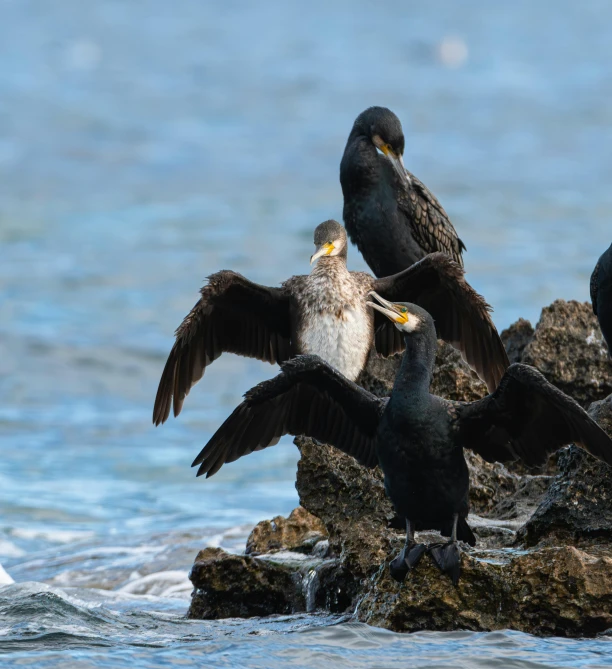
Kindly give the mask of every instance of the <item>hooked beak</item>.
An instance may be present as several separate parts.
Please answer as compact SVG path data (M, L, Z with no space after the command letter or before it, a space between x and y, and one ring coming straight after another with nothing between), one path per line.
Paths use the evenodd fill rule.
M321 245L311 257L310 262L311 265L319 258L323 256L327 256L331 254L335 249L334 243L326 243Z
M382 151L389 161L400 178L405 184L410 185L410 181L403 162L403 157L395 153L389 146L385 144L380 147Z
M370 295L381 304L374 303L376 302L367 301L366 304L382 313L395 323L402 324L406 323L408 319L408 312L404 313L400 313L400 308L383 298L372 290L369 294Z
M410 186L410 179L405 169L402 156L396 153L389 144L384 141L379 135L374 135L372 139L375 146L385 155L404 184Z

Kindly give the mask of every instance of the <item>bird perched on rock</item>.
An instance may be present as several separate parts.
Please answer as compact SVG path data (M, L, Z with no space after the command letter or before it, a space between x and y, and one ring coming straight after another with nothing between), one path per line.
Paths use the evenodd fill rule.
M591 276L590 285L590 292L593 310L598 319L602 333L607 344L610 355L612 356L612 244L601 256L598 261Z
M276 443L283 434L306 435L336 447L368 467L380 466L384 475L385 490L399 516L406 519L406 542L402 551L390 564L391 575L400 582L428 551L438 567L457 583L460 575L460 552L457 539L474 546L476 540L466 520L469 508L469 476L463 450L469 447L489 462L519 459L531 466L543 463L551 452L573 442L604 462L612 465L612 441L576 402L548 382L534 367L515 363L508 368L495 392L476 402L448 401L429 393L437 346L434 323L429 313L415 304L388 301L373 292L371 306L391 321L404 336L406 349L390 398L380 399L353 383L316 356L300 356L282 365L282 373L247 392L243 401L211 438L192 465L199 466L198 474L213 475L223 464ZM451 538L449 542L428 547L414 542L414 529L434 529Z
M383 107L371 107L360 114L355 121L347 142L340 166L340 178L344 199L343 219L350 239L358 248L374 274L379 277L395 274L409 267L429 253L440 252L446 253L459 264L463 266L462 253L465 247L440 203L421 181L405 169L403 159L405 141L400 121L392 111Z
M172 404L175 416L180 413L184 400L190 389L202 376L206 367L225 351L274 363L281 363L298 354L317 354L351 380L355 380L364 367L373 343L380 354L387 356L403 350L403 338L387 319L374 314L366 305L369 291L375 290L390 300L408 299L429 309L436 319L438 335L459 349L467 362L487 384L490 389L494 388L508 365L506 352L489 315L489 307L464 279L462 269L444 254L433 254L398 275L377 280L366 273L349 271L346 266L347 240L345 228L331 219L319 225L314 234L316 250L311 259L315 266L309 275L292 277L279 288L258 285L231 271L222 271L212 275L201 291L201 297L177 330L175 343L170 353L161 377L153 411L153 421L157 425L167 420Z

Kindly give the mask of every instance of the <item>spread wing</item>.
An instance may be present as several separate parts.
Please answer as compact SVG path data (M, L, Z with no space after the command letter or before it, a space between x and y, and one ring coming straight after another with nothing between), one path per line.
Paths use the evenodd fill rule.
M447 214L437 199L418 178L406 170L411 184L408 188L404 187L400 188L398 198L399 209L405 216L407 224L411 226L413 237L427 253L441 252L445 253L463 267L462 253L465 249L465 245L459 237Z
M496 391L481 400L459 407L460 427L465 446L472 449L489 462L520 459L530 466L543 463L549 455L565 445L573 443L581 447L602 461L612 465L612 440L575 401L548 382L542 374L532 367L518 363L510 366Z
M290 303L288 293L281 288L271 288L252 283L239 274L225 269L210 276L208 282L201 290L201 297L176 331L176 340L167 360L159 385L153 411L153 422L158 425L167 419L172 405L175 417L180 413L185 398L191 388L203 375L206 367L225 351L274 363L287 360L290 354Z
M434 319L438 337L446 341L459 350L466 361L486 383L490 393L495 390L509 364L506 352L490 316L490 308L483 298L465 281L463 269L445 253L432 253L399 274L375 280L372 289L389 301L412 302L427 310ZM385 356L404 350L404 340L401 333L388 318L376 311L375 322L375 343L377 351Z
M192 466L200 465L198 475L213 476L225 462L232 462L243 456L277 443L284 434L305 435L334 446L358 460L363 466L374 467L377 463L375 443L378 424L387 401L378 398L347 379L317 356L301 355L283 364L281 373L271 380L263 382L247 392L243 401L216 432L194 461Z

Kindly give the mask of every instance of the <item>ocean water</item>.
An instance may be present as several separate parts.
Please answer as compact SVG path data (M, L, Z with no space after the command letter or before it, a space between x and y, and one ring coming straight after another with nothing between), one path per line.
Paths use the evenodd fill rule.
M229 267L269 286L309 269L313 228L328 217L342 218L338 165L354 116L371 104L388 105L403 119L407 142L405 162L441 199L468 249L465 259L469 279L495 308L494 319L500 330L520 316L536 321L541 308L556 298L587 300L589 274L612 236L612 5L605 0L495 3L484 0L411 2L245 2L221 0L131 3L120 0L0 0L0 563L15 582L0 589L0 666L65 667L233 666L468 667L612 667L610 640L539 639L514 632L398 635L324 615L207 622L185 621L190 591L187 572L198 549L213 545L239 551L256 521L289 512L298 502L294 484L297 453L290 441L228 466L209 481L196 479L189 463L249 387L275 373L272 366L227 355L217 361L189 397L181 416L156 429L151 425L152 402L174 330L193 303L207 274ZM366 268L355 249L349 250L350 267Z

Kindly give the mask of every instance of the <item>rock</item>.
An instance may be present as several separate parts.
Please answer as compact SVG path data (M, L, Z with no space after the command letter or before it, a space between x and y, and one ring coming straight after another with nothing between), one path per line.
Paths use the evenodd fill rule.
M403 584L399 585L391 578L385 564L369 584L367 591L360 602L356 614L357 619L374 626L400 631L468 629L478 631L512 628L534 634L568 636L595 635L612 627L612 551L598 556L566 546L543 549L517 556L508 561L493 563L488 556L479 557L477 552L462 555L462 578L457 588L452 587L448 578L443 578L429 559L425 559Z
M460 353L450 345L439 339L431 392L446 398L459 401L473 401L484 397L487 393L486 386L462 359ZM388 396L391 392L397 371L403 355L399 354L385 359L372 350L365 369L361 374L358 380L359 384L371 392L381 397Z
M248 538L245 553L249 555L256 555L283 550L306 552L310 552L316 543L327 539L327 533L321 520L307 511L302 507L298 507L291 512L288 518L278 516L271 520L262 521L253 529Z
M510 326L499 335L506 350L510 363L521 362L522 357L525 347L532 340L534 333L534 328L528 320L519 317L519 320Z
M330 552L336 556L345 555L347 568L358 580L366 576L386 557L392 534L388 527L395 514L385 494L381 471L377 468L373 470L362 467L351 457L330 446L318 443L307 437L299 437L294 440L301 453L297 471L296 487L303 507L322 520L329 534Z
M472 512L480 514L489 512L502 501L508 499L518 488L520 481L519 476L510 472L502 463L488 463L475 453L469 450L465 450L465 455L470 475L470 504Z
M462 359L459 351L445 342L439 341L433 378L430 392L439 396L450 400L470 402L480 399L488 394L487 387Z
M279 517L259 524L249 538L248 551L252 554L267 551L260 557L229 555L216 548L200 552L191 575L195 588L189 617L215 617L265 615L318 609L354 613L363 622L398 631L470 629L474 630L515 629L537 634L573 636L594 635L612 627L612 475L609 469L574 447L556 454L538 474L517 464L490 464L466 450L470 473L472 513L468 519L478 539L477 548L466 548L462 558L462 578L457 589L435 567L427 555L401 586L390 577L388 564L404 543L403 525L385 495L381 471L364 469L353 459L324 444L299 436L295 442L301 451L296 484L302 506L287 519ZM558 301L544 310L535 330L523 319L501 333L511 359L540 367L550 381L585 405L612 392L612 366L588 304ZM440 344L431 392L456 400L471 401L486 395L486 388L451 346ZM385 360L372 353L359 383L379 396L389 394L401 356ZM612 398L592 405L590 414L612 434ZM417 533L423 541L436 540L436 535ZM301 555L282 553L288 549L302 551Z
M188 613L188 618L211 619L238 617L242 618L275 614L287 614L306 610L305 598L300 586L302 577L289 566L247 556L230 554L219 548L207 548L199 552L189 575L194 587L191 604Z
M588 413L592 419L596 421L608 435L612 437L612 395L602 400L592 403L588 409Z
M591 544L605 541L612 543L612 468L601 462L578 447L572 446L561 452L558 459L559 473L550 486L540 505L519 533L518 539L531 547L541 541L545 542ZM608 434L612 435L612 397L590 405L589 413L593 419L597 421Z
M609 356L596 318L589 303L581 303L573 301L556 300L552 305L544 308L532 338L524 347L520 362L534 366L542 372L548 380L577 401L585 408L593 401L602 399L612 392L612 360Z

